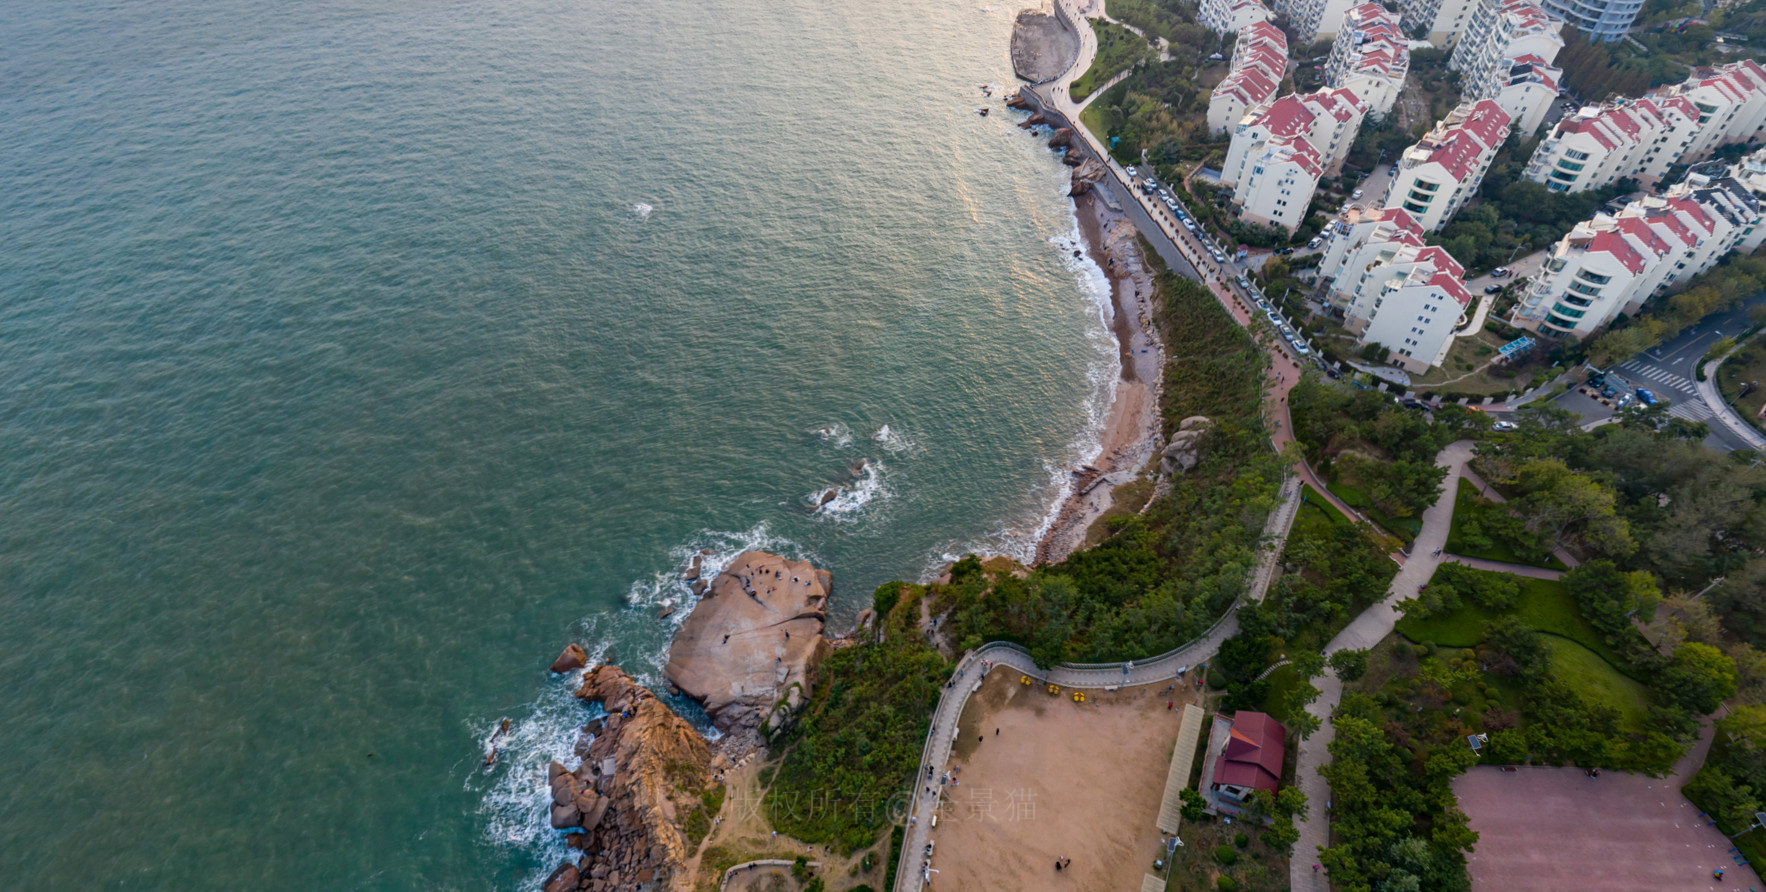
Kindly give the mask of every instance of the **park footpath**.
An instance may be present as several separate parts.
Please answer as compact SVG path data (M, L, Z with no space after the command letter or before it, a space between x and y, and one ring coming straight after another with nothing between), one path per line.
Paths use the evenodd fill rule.
M1463 439L1450 444L1437 455L1436 464L1449 470L1436 503L1423 513L1421 529L1413 543L1411 557L1404 562L1390 584L1386 599L1366 609L1325 646L1325 656L1340 650L1369 650L1390 634L1401 614L1397 604L1416 595L1430 580L1444 557L1437 550L1444 549L1451 525L1459 477L1473 454L1473 442ZM1328 747L1335 737L1331 717L1342 696L1342 683L1331 668L1313 682L1321 693L1307 711L1319 721L1319 729L1299 742L1295 783L1306 794L1309 805L1304 818L1295 820L1299 835L1290 860L1290 888L1296 892L1328 892L1330 886L1324 871L1313 869L1320 862L1319 851L1329 845L1329 785L1318 769L1329 761Z

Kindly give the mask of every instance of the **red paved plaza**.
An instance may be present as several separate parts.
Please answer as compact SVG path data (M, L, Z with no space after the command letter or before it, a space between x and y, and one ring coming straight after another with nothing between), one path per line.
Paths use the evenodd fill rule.
M1513 771L1479 765L1454 781L1454 791L1480 840L1468 859L1473 892L1554 892L1578 889L1647 892L1666 890L1761 890L1761 881L1751 866L1738 866L1728 853L1733 843L1699 816L1699 810L1680 793L1681 780L1604 771L1598 779L1589 779L1580 768L1523 767ZM1712 868L1725 867L1724 880L1713 880Z

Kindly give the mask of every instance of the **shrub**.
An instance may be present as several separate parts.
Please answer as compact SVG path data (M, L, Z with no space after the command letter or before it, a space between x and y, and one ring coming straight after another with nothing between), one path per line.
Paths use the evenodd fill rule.
M1217 878L1216 888L1222 892L1236 892L1239 887L1237 881L1228 876L1221 876Z
M1222 844L1216 847L1215 854L1216 860L1223 865L1233 865L1238 859L1238 852L1230 845L1226 844Z
M1244 849L1248 846L1250 841L1248 836L1245 833L1241 832L1235 835L1234 844L1238 849Z

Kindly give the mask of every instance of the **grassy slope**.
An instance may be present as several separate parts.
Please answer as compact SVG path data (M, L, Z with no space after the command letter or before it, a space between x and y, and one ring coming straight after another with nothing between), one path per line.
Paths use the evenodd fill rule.
M1550 635L1546 639L1552 650L1552 675L1592 703L1610 705L1619 711L1625 730L1640 732L1645 729L1650 699L1649 691L1643 684L1622 675L1604 660L1589 650L1566 638Z
M1117 73L1133 65L1141 58L1151 53L1152 49L1144 39L1123 27L1114 23L1090 20L1097 38L1098 50L1091 67L1071 84L1070 95L1075 102L1083 101L1095 89Z
M1521 594L1518 605L1512 612L1531 628L1578 643L1621 672L1628 664L1602 638L1599 633L1582 615L1579 608L1562 583L1557 581L1519 577ZM1440 646L1473 647L1483 641L1485 624L1498 615L1473 604L1468 604L1454 611L1425 619L1406 617L1397 622L1397 632L1413 642L1432 642Z

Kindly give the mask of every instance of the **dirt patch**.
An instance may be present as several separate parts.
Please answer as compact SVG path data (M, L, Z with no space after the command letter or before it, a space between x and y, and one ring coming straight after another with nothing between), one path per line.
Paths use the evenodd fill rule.
M1059 76L1071 66L1079 50L1079 37L1070 30L1053 14L1038 9L1027 9L1020 12L1016 19L1011 42L1011 55L1015 73L1021 78L1032 83L1042 83Z
M1114 692L1087 692L1087 702L1075 703L1066 689L1051 696L1043 685L1023 685L1017 672L1003 667L992 672L966 706L958 726L952 764L959 768L932 833L934 888L1111 892L1137 888L1161 851L1161 835L1155 825L1186 694L1149 686ZM1057 873L1054 862L1065 856L1072 864Z

